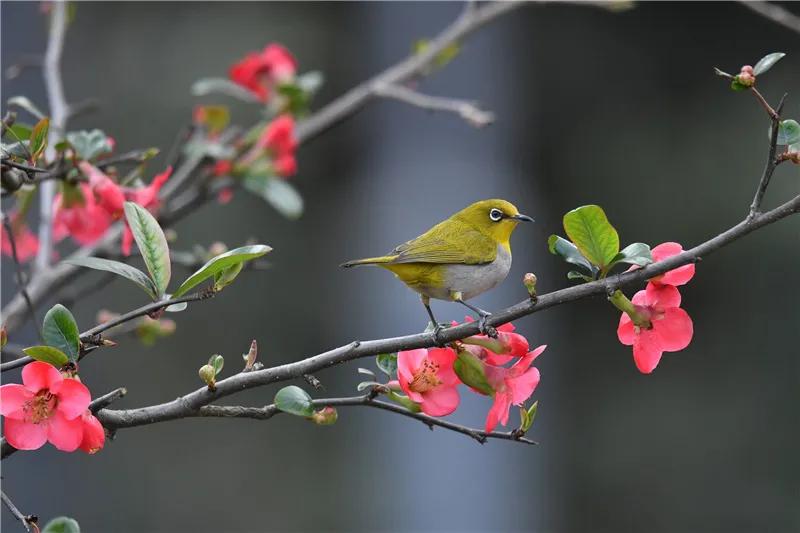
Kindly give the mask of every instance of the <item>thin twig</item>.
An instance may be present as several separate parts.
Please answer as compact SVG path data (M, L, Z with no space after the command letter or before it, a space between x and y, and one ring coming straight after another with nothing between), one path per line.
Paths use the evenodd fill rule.
M780 127L780 116L788 94L784 94L779 103L775 111L770 115L771 121L770 143L767 160L760 180L750 207L748 218L753 218L758 212L760 208L765 194L772 176L777 166L780 162L776 157L779 127Z
M26 531L30 532L32 527L35 532L39 533L38 522L38 518L34 515L26 515L21 512L7 495L4 491L0 491L0 497L3 503L17 520L21 522Z
M414 413L400 406L390 403L373 399L370 394L360 396L322 399L313 400L313 405L320 408L329 406L334 407L359 406L376 408L405 416L420 421L431 429L437 426L468 436L483 444L489 439L511 440L533 445L539 444L537 442L527 438L518 432L487 432L426 415L422 413ZM261 408L234 406L221 406L211 405L205 406L192 413L189 417L207 417L244 418L262 420L269 419L282 412L273 404L272 404Z
M22 269L18 256L16 243L16 239L13 233L13 229L10 221L10 217L4 214L2 217L2 221L11 249L13 262L15 266L15 275L18 288L24 300L31 319L34 322L39 338L43 339L41 327L36 317L35 308L28 292L27 287L27 281Z
M50 124L48 136L48 144L46 152L47 159L51 161L55 159L56 152L54 147L60 137L64 134L69 107L64 94L63 84L61 76L60 65L67 23L66 0L52 2L48 43L45 55L43 72L48 98L50 117ZM49 266L53 249L52 228L52 206L56 188L56 184L51 181L46 181L41 184L39 189L40 199L39 248L35 263L37 270L43 270Z
M760 92L754 87L750 87L750 92L755 96L757 100L767 113L772 121L779 120L779 112L772 108Z
M473 126L478 127L483 127L492 123L495 117L493 113L480 109L474 102L456 99L426 95L400 85L377 85L375 91L378 96L390 98L430 111L442 111L456 114Z
M85 343L95 343L99 341L97 336L105 331L125 323L139 317L156 312L174 304L204 300L214 296L216 292L210 291L204 291L175 298L150 303L98 325L80 334L81 341ZM33 360L28 355L5 363L0 364L0 372L5 372L25 365Z
M740 4L748 8L762 16L770 20L794 31L800 33L800 16L796 15L788 10L772 2L745 0L740 0Z

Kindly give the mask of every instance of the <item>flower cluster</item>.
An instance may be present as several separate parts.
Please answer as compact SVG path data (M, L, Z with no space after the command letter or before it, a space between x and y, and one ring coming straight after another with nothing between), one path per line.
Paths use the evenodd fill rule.
M48 441L60 450L70 452L80 449L92 455L104 447L105 433L99 421L88 409L91 399L89 389L76 378L64 377L55 367L43 362L35 361L22 368L22 384L7 384L0 387L0 413L5 417L4 436L13 447L22 450L36 450Z
M681 295L677 288L689 282L695 274L695 265L689 264L670 271L649 280L646 289L637 292L631 300L632 311L622 313L617 332L619 340L625 345L633 346L633 355L637 368L643 373L651 373L659 363L663 353L679 351L687 347L693 337L693 323L687 312L680 307ZM657 262L683 252L681 245L673 242L667 242L652 248L653 261Z
M276 43L270 43L260 52L249 52L245 57L230 68L229 76L232 81L250 91L262 102L267 102L277 85L292 81L296 75L297 67L296 60L286 48Z
M498 327L498 337L494 339L481 334L464 339L455 347L407 350L397 354L397 381L388 384L400 389L426 414L433 416L446 416L455 411L460 403L459 385L464 384L476 393L492 396L494 401L486 419L485 430L490 433L498 424L507 425L511 405L522 405L533 393L541 378L538 369L530 365L545 350L546 346L539 346L530 352L527 338L514 332L514 326L509 323ZM511 366L503 366L515 359Z
M282 177L289 177L297 172L297 163L294 155L298 145L294 132L295 124L293 117L284 113L271 122L264 130L256 144L257 148L266 151L272 162L272 166L276 174Z

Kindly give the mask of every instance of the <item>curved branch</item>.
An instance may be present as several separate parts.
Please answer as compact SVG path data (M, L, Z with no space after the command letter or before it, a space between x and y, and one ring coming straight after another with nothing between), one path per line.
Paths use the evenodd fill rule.
M387 411L418 420L433 430L434 427L440 427L469 436L483 445L489 439L512 440L531 445L539 444L516 431L502 432L487 432L426 415L422 413L414 413L400 406L386 402L373 399L370 394L351 397L319 399L313 401L314 406L320 408L329 406L333 407L356 406L370 407ZM271 404L261 408L237 406L222 406L210 405L202 407L186 417L205 417L244 418L260 420L267 420L282 412L275 405Z
M354 359L402 350L432 347L438 343L432 332L407 336L351 343L300 361L261 370L238 374L217 382L214 392L204 387L170 402L129 410L103 410L97 414L104 426L114 429L145 425L192 416L199 409L221 398L252 388L301 377ZM528 299L494 314L487 321L489 325L497 326L552 307L585 298L613 293L616 289L638 283L686 264L697 262L709 254L762 227L766 226L800 211L800 195L773 210L747 219L713 238L693 248L644 268L542 295L535 300ZM472 322L445 329L439 333L438 341L448 343L480 333L478 323Z
M772 21L796 32L800 33L800 16L796 15L783 7L772 2L762 1L757 1L739 0L739 3L766 18Z

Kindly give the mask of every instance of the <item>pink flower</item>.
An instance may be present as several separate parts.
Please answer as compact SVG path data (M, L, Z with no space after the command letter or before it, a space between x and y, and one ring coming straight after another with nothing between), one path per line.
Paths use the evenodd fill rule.
M9 443L17 449L26 450L39 449L47 440L61 451L75 451L84 440L84 424L82 416L87 409L91 399L89 391L79 380L62 377L57 369L46 363L35 361L25 366L22 371L23 384L8 384L0 387L0 413L5 417L4 434Z
M431 416L445 416L455 411L459 403L459 395L457 387L460 382L453 368L456 357L455 351L448 348L434 348L402 351L398 352L398 380L401 387L411 400L419 404L423 412Z
M291 115L283 114L274 120L265 128L256 144L257 147L268 151L273 159L273 167L278 175L285 177L295 174L297 170L297 166L295 154L298 144L294 134L295 122Z
M18 212L11 212L9 216L16 249L17 257L20 262L25 262L35 257L38 252L39 246L39 242L37 236L32 232ZM2 227L0 243L0 250L2 254L11 257L12 255L12 248L9 236L4 225Z
M90 455L95 453L104 447L105 437L105 431L99 420L87 409L81 416L83 435L79 448Z
M649 374L656 368L664 352L675 352L687 347L693 337L693 324L687 312L680 308L681 296L677 288L671 285L659 285L649 282L645 290L639 291L631 300L639 314L650 322L650 327L646 328L635 325L628 314L622 313L617 331L619 340L625 345L633 345L633 355L637 368L643 373Z
M496 339L491 338L486 335L476 335L462 340L464 344L484 347L486 350L469 350L480 357L488 364L500 366L505 364L513 359L525 356L528 352L529 348L529 344L526 338L518 333L514 333L515 329L514 325L510 323L506 323L496 328L498 335ZM465 316L465 322L472 322L475 320L471 316ZM457 325L454 321L452 325Z
M125 200L125 195L123 190L120 186L104 173L96 167L85 161L83 161L78 164L81 172L88 177L90 186L92 190L97 197L98 202L112 217L117 218L121 217Z
M266 46L262 52L250 52L241 60L232 66L229 72L229 76L232 81L251 91L261 102L267 102L274 85L281 82L290 81L295 75L297 67L295 59L286 48L278 44L273 43Z
M486 365L484 369L488 383L494 390L494 401L487 416L485 427L486 432L492 432L498 424L507 425L511 405L521 405L532 395L540 380L540 374L537 368L531 366L534 360L546 349L546 344L538 347L520 359L513 365L508 368L500 366Z
M102 237L113 222L113 218L107 209L98 204L90 185L81 184L79 189L82 199L73 200L72 205L66 207L64 195L60 193L55 197L53 205L53 233L55 241L59 241L68 236L81 245L90 245Z
M665 285L680 286L689 282L693 277L695 273L695 265L690 263L650 279L649 281L657 285ZM683 252L683 248L679 243L671 242L666 242L657 246L652 249L652 257L654 262L658 262Z

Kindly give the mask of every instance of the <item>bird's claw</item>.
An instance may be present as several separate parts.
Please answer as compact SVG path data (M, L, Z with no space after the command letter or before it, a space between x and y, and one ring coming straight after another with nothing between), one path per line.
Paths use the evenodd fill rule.
M444 328L439 324L437 322L432 330L432 335L436 346L442 348L447 345L440 339L440 333Z

